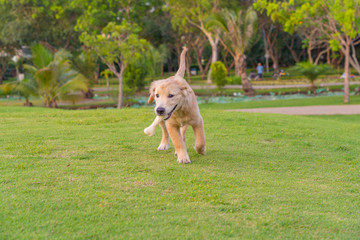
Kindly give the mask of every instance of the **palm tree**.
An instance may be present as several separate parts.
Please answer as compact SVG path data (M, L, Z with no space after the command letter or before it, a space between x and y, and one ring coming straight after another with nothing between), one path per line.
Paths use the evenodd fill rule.
M246 73L246 56L244 53L246 49L250 44L254 34L256 32L257 14L251 7L246 10L240 10L236 12L232 10L224 9L220 14L216 16L212 22L212 24L216 24L218 26L223 30L222 35L220 41L225 48L229 50L229 52L234 59L235 63L235 76L241 76L243 88L247 95L254 95L254 91L250 82L248 81Z
M30 95L31 96L37 96L37 84L35 79L30 77L31 78L26 78L22 79L18 78L17 79L16 81L9 82L5 84L4 83L3 90L6 92L19 92L25 99L24 107L25 106L32 106L32 104L29 100Z
M24 65L25 70L36 80L37 86L37 94L45 100L45 107L57 107L57 101L60 99L65 99L69 93L80 90L87 90L86 77L71 68L71 62L67 59L70 54L62 49L54 55L40 44L37 44L32 47L33 61L33 65Z
M309 62L300 62L290 69L288 70L294 72L295 72L304 76L309 80L311 85L310 86L311 89L314 90L316 89L314 82L320 75L332 69L329 65L325 64L316 65L316 64Z
M93 54L89 51L82 51L79 55L70 57L72 65L72 68L86 77L88 86L88 91L83 91L83 93L84 97L89 98L93 98L94 94L92 89L90 88L95 84L96 84L98 80L99 70L99 65L97 62L98 57L94 54Z

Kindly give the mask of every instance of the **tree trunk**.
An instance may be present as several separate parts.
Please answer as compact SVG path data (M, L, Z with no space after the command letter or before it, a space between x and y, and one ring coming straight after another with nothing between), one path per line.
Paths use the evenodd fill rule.
M248 81L246 71L246 57L243 53L242 55L237 55L235 61L235 75L237 76L241 76L241 80L243 88L245 95L249 96L253 96L255 95L254 90L251 83Z
M161 62L160 69L160 74L162 78L164 75L164 66L163 62Z
M2 62L1 60L0 66L1 64L0 75L0 86L3 82L3 78L8 66L7 62L5 61L7 60L3 60Z
M209 58L209 60L205 67L203 65L203 53L206 41L206 38L201 37L199 36L194 42L190 41L189 43L192 47L194 50L196 57L197 64L199 68L199 70L201 74L201 80L205 80L206 78L206 74L209 64L211 60Z
M269 51L270 55L269 53L271 60L272 58L273 63L273 67L275 66L274 70L278 71L280 68L278 59L272 51Z
M188 78L188 82L191 83L191 71L190 73L191 58L189 56L189 54L187 54L185 60L186 58L186 69Z
M57 108L58 107L57 103L55 99L52 99L52 108Z
M234 67L235 63L235 61L233 61L230 65L226 67L227 69L227 76L230 76L230 72L233 67Z
M308 56L308 60L311 64L312 63L314 62L311 54L312 50L312 47L310 42L309 45L307 49Z
M119 82L119 87L118 102L117 109L121 109L122 108L123 100L123 71L122 69L118 75L117 75Z
M349 65L350 63L352 67L360 74L360 66L356 59L357 58L351 58L350 55L350 50L349 53Z
M97 64L97 68L95 72L94 73L94 84L98 84L99 75L100 69L100 64Z
M326 57L327 55L327 64L330 65L331 64L330 53L331 49L332 48L328 49L327 53Z
M218 42L216 41L210 41L211 47L212 49L211 64L216 62L217 60L217 56L218 46L217 48ZM211 76L211 68L210 66L208 73L207 80L207 84L211 84L212 83Z
M88 99L92 99L94 96L94 90L90 88L86 91L82 91L83 97Z
M194 46L195 51L196 55L196 57L197 65L198 65L201 76L201 80L205 80L206 78L206 74L209 64L208 64L204 67L203 68L202 61L201 61L203 56L202 52L203 54L203 49L196 48L196 46ZM209 60L208 63L210 62Z
M345 64L344 68L345 73L344 86L344 103L349 103L349 69L350 51L350 47L348 41L345 47Z
M30 102L28 97L26 97L25 100L24 106L32 106L34 105Z
M173 58L169 57L167 63L168 68L168 72L172 72L173 70L173 64L172 59Z
M45 106L48 108L50 108L50 100L47 98L45 101Z
M285 44L289 50L293 58L296 63L300 62L300 58L297 54L295 50L294 49L295 39L292 35L291 40L290 46L287 41L286 43L285 41Z
M331 47L327 48L324 50L318 53L318 54L315 60L314 64L317 65L319 62L321 57L329 51L330 48Z
M314 81L316 80L310 80L310 89L315 95L316 91L316 87Z

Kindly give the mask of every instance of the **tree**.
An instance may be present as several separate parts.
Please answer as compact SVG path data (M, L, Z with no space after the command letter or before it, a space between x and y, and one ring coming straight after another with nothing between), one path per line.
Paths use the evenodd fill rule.
M135 25L123 20L121 24L117 24L114 22L109 22L106 27L103 28L101 34L95 33L83 32L80 39L85 45L95 52L106 65L113 74L117 77L119 82L118 109L122 108L123 88L123 74L131 59L139 57L141 53L145 51L146 41L143 39L139 38L138 33L141 29Z
M259 19L259 30L260 34L263 38L264 42L264 46L265 54L266 55L272 59L273 65L277 68L279 68L279 52L281 52L279 41L279 37L281 30L279 26L279 24L274 24L266 15L262 14L260 14ZM266 65L267 70L268 69L268 65Z
M204 56L204 52L206 45L206 37L202 35L198 34L197 35L195 41L192 41L189 43L194 51L196 60L201 74L201 79L204 80L205 80L206 76L206 73L210 67L211 59L205 64Z
M345 74L344 87L344 103L349 103L349 67L350 63L360 74L360 66L356 57L355 46L360 43L358 39L358 33L360 29L360 6L358 1L350 0L330 0L326 1L320 0L309 0L295 1L291 0L282 2L278 1L258 0L254 5L256 9L262 11L266 10L273 21L278 21L284 26L284 30L291 33L295 32L298 28L314 28L320 33L321 37L325 37L333 50L338 50L342 51L345 57L345 61L344 70Z
M305 52L305 51L302 44L301 38L296 34L290 35L289 33L283 32L283 37L285 40L285 44L293 58L296 63L300 62L301 59Z
M215 63L218 58L218 44L219 40L217 32L212 28L207 25L208 20L212 14L214 14L218 9L219 4L217 0L205 0L199 1L185 0L181 1L175 0L167 0L167 4L166 7L173 17L172 22L175 27L179 27L180 29L189 27L189 25L200 30L207 38L211 46L212 52L211 63ZM210 75L211 73L209 71L207 83L211 83Z
M146 62L148 65L148 73L149 71L151 77L154 77L159 75L164 76L164 65L166 62L169 55L169 51L166 45L165 44L161 44L158 48L156 48L150 44L146 55Z
M245 94L250 95L254 95L254 91L250 82L248 81L246 71L246 56L244 53L246 49L250 45L252 37L256 31L257 16L255 11L251 7L246 10L240 10L236 12L235 11L224 9L218 17L212 23L220 26L223 30L223 36L221 42L224 47L228 49L230 54L233 56L235 63L235 76L241 76L243 88Z
M71 54L63 50L58 52L54 55L42 45L37 44L32 47L33 65L24 65L25 70L30 74L30 76L36 80L37 89L36 90L37 94L45 100L45 107L57 107L57 102L59 99L63 99L67 97L69 93L73 93L74 91L87 90L86 79L83 75L72 69L70 61L64 56L68 56Z

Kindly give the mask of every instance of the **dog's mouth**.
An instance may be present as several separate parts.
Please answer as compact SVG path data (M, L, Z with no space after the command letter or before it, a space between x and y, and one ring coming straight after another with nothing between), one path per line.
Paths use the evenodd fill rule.
M168 117L163 120L167 120L171 117L177 106L176 104L173 109L168 113Z

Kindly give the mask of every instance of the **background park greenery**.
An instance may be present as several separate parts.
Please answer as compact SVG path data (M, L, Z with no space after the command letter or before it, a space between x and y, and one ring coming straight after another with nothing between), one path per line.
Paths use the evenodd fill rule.
M0 5L1 16L0 33L0 85L5 76L6 82L17 81L3 87L2 95L22 95L26 100L26 105L32 105L28 102L29 97L42 98L45 106L56 107L58 102L63 100L78 101L80 90L85 98L92 99L96 93L92 90L109 79L116 78L116 86L108 84L109 90L116 88L116 100L118 108L129 104L122 97L131 96L145 88L152 79L157 79L176 70L178 57L184 44L189 48L187 59L187 80L193 84L212 83L210 65L218 61L223 62L230 77L219 82L242 85L244 94L251 96L256 94L252 86L254 82L248 80L255 68L258 62L262 62L270 77L273 70L278 77L278 71L297 64L299 71L290 76L301 77L303 62L307 62L308 70L338 78L344 71L344 102L348 102L350 93L349 76L360 72L360 66L357 59L358 54L359 10L358 2L353 0L333 1L308 0L275 2L263 0L254 1L229 1L207 0L202 1L142 0L91 1L85 0L21 0L9 1L1 0ZM52 93L49 85L44 93L40 95L41 79L50 79L49 74L59 68L59 58L53 59L36 76L29 66L38 67L34 55L45 54L41 58L49 60L48 56L57 54L62 53L62 74L72 71L73 75L66 80L74 82L62 88L58 87ZM60 75L47 83L54 86L61 86L65 83ZM336 70L329 72L316 65L326 64ZM190 73L190 68L195 68L199 75L194 77ZM39 44L46 50L36 52ZM310 79L312 87L315 79Z

